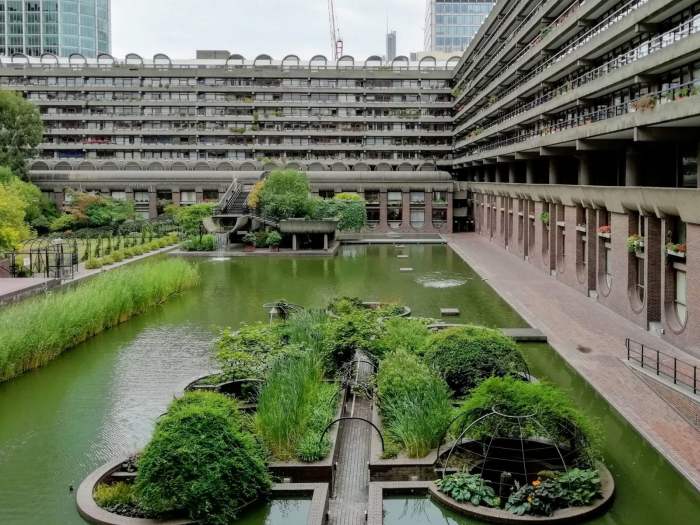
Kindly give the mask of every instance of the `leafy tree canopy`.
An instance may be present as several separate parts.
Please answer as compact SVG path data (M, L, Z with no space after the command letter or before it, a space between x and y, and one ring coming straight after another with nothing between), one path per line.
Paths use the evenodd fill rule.
M99 195L73 191L70 195L70 205L66 207L64 215L60 216L51 223L51 230L60 231L76 227L94 227L115 226L135 218L134 202L117 200Z
M202 203L188 206L179 206L171 205L167 207L166 212L171 215L175 221L182 229L187 236L199 235L201 231L201 226L204 219L212 216L214 205L210 203Z
M35 155L36 148L42 139L43 131L43 126L38 109L30 102L26 100L18 93L0 89L0 166L7 166L15 174L25 179L27 175L26 159Z
M310 209L310 187L308 179L304 173L291 170L272 171L259 190L259 208L265 216L278 220L292 218L298 218L308 216Z

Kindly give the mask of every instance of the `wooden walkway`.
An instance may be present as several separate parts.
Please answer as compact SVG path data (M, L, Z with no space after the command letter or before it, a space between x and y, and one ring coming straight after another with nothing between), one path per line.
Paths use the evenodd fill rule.
M365 525L365 514L368 506L369 490L369 476L368 465L370 452L371 428L368 424L357 420L347 420L340 423L339 438L339 448L335 484L335 492L329 506L329 524L336 525ZM349 396L344 413L350 417L359 417L371 419L371 401L361 394ZM359 363L356 382L361 382L372 373L371 366L365 363Z

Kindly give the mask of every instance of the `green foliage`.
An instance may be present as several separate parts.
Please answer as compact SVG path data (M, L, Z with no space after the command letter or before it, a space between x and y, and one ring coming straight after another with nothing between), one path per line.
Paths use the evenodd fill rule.
M447 382L457 395L464 395L486 378L496 376L524 374L527 370L527 366L514 341L497 330L479 326L467 326L446 329L432 334L428 339L425 352L425 359Z
M147 510L158 514L173 513L185 513L187 517L202 524L226 525L235 520L240 507L259 498L270 490L271 483L262 451L252 435L244 429L236 402L222 395L208 392L192 392L173 402L168 411L158 422L154 435L139 461L136 491L141 505Z
M370 309L357 309L336 318L330 318L327 324L326 340L328 345L327 349L337 368L352 359L356 351L362 352L371 355L375 353L376 340L380 333L376 315Z
M110 512L128 515L138 504L133 485L123 482L118 482L111 484L100 483L96 486L93 493L93 497L98 506Z
M329 318L324 310L304 310L295 313L284 323L277 326L278 332L286 343L292 345L312 351L323 358L325 370L329 373L333 372L344 362L343 357L334 355L334 347L329 338Z
M464 472L454 474L450 475L436 481L439 490L456 501L462 503L469 503L475 506L500 507L500 499L492 488L477 474L471 474Z
M290 350L285 348L284 343L277 328L266 324L259 323L257 324L245 325L235 332L228 329L222 331L218 340L216 358L222 370L223 380L230 381L244 379L261 379L265 376L269 362Z
M269 246L278 246L280 245L282 241L282 237L280 233L279 232L272 230L274 231L270 231L267 235L266 242Z
M601 482L599 472L595 469L586 469L574 468L562 473L557 478L565 493L564 500L571 506L585 506L590 505L593 501L601 496Z
M104 330L116 325L167 300L173 295L198 284L197 268L183 260L171 259L116 270L99 276L74 288L29 299L15 305L6 307L0 311L0 382L9 379L29 370L42 366L66 350Z
M410 457L424 457L432 449L437 447L449 424L452 412L449 389L443 380L439 377L415 355L402 351L398 351L390 354L381 361L377 378L377 391L385 430L391 440L402 445Z
M310 185L305 174L291 170L272 171L259 191L259 206L264 216L277 220L292 218L298 218L307 216L310 210Z
M96 243L94 252L88 255L84 266L88 269L96 269L101 267L119 262L125 258L136 256L168 246L177 242L177 236L170 234L145 244L121 250L110 250L111 242L109 238L103 253L100 242ZM118 240L115 245L119 244Z
M65 207L66 214L54 220L51 224L51 231L61 231L71 228L81 228L94 227L117 226L135 218L135 210L133 201L127 200L117 200L100 195L80 192L69 192L70 204ZM72 219L65 217L65 215L72 217Z
M358 231L366 225L366 202L354 194L340 194L332 199L324 199L318 198L311 200L310 216L315 219L338 219L338 230L343 231Z
M76 224L76 219L74 215L65 213L55 218L50 222L49 227L50 231L57 232L69 230L73 228Z
M182 247L187 251L214 251L216 248L216 243L215 239L213 235L204 235L200 236L193 236L186 240Z
M431 320L403 317L392 317L394 318L385 319L381 327L381 335L374 345L373 354L380 357L394 350L400 350L419 355L422 354L425 344L430 334L430 332L427 327Z
M327 310L332 313L338 315L353 313L357 310L363 309L365 308L361 299L354 297L343 296L334 298L330 301L327 307Z
M10 185L0 184L0 253L7 251L11 251L19 247L22 242L30 237L31 232L25 221L28 206L18 191Z
M178 224L185 235L189 237L201 234L202 223L205 218L211 217L214 209L214 204L208 203L202 203L186 206L179 206L171 205L167 207L166 212L172 216L176 224Z
M566 446L576 453L579 466L590 466L598 449L600 432L597 425L582 414L565 394L553 386L541 382L531 383L508 377L487 379L472 391L459 410L464 416L462 420L465 427L472 423L469 436L477 440L495 437L514 438L539 438L548 437L561 446ZM533 418L487 418L477 421L482 416L491 412L494 408L503 414L520 416L534 414Z
M313 439L318 441L325 426L331 422L334 416L338 392L337 385L324 382L323 358L314 352L306 351L276 360L271 366L265 383L260 393L254 422L257 430L274 457L280 460L286 460L296 457L303 460L312 460L319 459L327 454L328 446L327 442L323 447L314 447Z
M255 233L253 232L248 232L243 236L242 240L245 245L252 246L256 246L257 241L257 237Z
M21 94L3 89L0 93L0 166L7 166L13 173L25 179L27 175L26 159L34 157L36 153L36 148L41 142L43 134L43 124L37 107L23 98Z

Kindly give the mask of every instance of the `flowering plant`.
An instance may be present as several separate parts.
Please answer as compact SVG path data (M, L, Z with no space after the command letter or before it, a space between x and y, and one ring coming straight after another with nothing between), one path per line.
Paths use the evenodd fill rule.
M628 237L626 242L629 253L634 253L640 251L644 248L644 241L642 237L637 234L633 234Z
M666 249L673 252L685 254L687 250L687 246L685 243L681 243L677 244L672 242L668 242L666 246Z
M597 228L597 232L601 234L609 234L611 233L611 229L610 225L602 225Z

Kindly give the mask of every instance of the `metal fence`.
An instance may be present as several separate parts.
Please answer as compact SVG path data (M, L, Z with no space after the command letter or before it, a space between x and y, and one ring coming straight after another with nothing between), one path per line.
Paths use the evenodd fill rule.
M627 353L627 360L637 364L644 369L650 370L655 372L657 376L662 376L673 381L674 385L679 385L697 394L700 389L700 385L698 379L698 367L668 354L647 346L642 343L627 338L625 342Z

